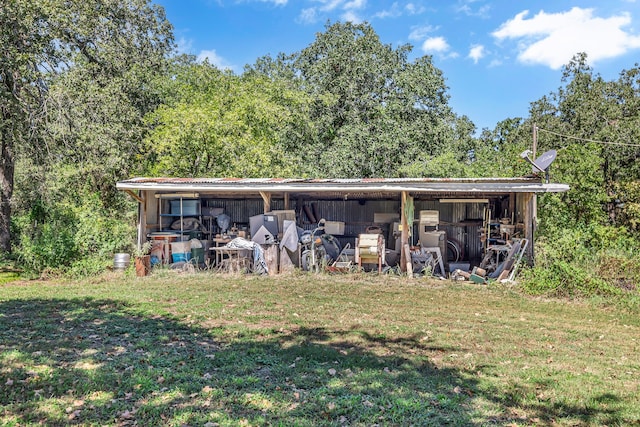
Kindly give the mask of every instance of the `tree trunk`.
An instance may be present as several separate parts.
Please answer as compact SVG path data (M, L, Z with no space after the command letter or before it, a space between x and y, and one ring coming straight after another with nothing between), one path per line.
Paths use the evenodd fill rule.
M10 131L6 127L1 130L0 139L1 148L0 159L0 250L3 254L11 252L11 236L10 232L11 204L14 182L14 177L15 161L13 149L13 136Z

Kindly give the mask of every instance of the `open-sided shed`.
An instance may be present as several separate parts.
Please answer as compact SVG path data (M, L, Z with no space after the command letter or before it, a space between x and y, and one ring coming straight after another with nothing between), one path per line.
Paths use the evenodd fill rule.
M117 188L128 193L139 202L138 242L142 243L150 233L162 231L168 223L172 202L197 201L197 210L189 213L197 215L209 233L214 233L210 213L224 211L239 228L248 227L251 216L276 211L295 212L296 223L302 228L311 229L319 218L337 222L343 226L338 237L342 241L350 241L373 225L381 228L390 245L414 244L418 235L415 228L419 222L421 210L439 211L439 228L446 230L450 240L456 243L466 259L475 260L481 258L486 239L491 237L492 227L498 233L500 224L510 224L509 232L527 239L532 242L536 224L536 195L540 193L568 191L569 185L543 182L538 178L488 178L466 179L417 178L340 179L210 178L132 178L117 183ZM532 260L534 247L531 243L527 249Z

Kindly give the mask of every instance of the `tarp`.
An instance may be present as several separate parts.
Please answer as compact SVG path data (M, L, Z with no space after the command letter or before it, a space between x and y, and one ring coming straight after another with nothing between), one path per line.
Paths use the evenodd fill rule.
M264 253L262 248L259 244L240 237L237 237L225 245L226 247L253 250L254 269L254 273L259 274L268 274L268 268L264 258Z

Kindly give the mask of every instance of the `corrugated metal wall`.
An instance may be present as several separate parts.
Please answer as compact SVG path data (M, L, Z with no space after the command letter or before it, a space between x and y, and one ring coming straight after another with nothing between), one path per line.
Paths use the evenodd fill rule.
M374 213L400 213L400 200L395 201L391 200L320 200L303 202L309 207L314 203L319 217L329 221L345 221L345 236L337 236L343 245L348 242L353 246L355 237L360 234L365 233L367 227L373 225ZM415 209L415 220L412 244L418 244L418 231L419 211L424 210L439 210L441 223L455 224L465 222L477 221L481 223L486 204L480 203L441 203L437 201L416 200L414 205ZM223 208L233 223L240 225L248 225L249 217L263 213L263 199L203 199L203 206ZM481 225L442 225L438 228L446 231L449 239L455 239L462 248L465 260L477 260L482 258L483 245L480 239ZM298 205L297 200L291 200L289 208L296 211L298 225L305 229L313 229L316 224L310 222L302 210ZM389 247L393 247L391 225L382 225L383 231ZM280 199L272 199L272 210L284 210L284 201Z
M226 215L229 215L232 223L248 225L250 216L258 215L264 213L263 203L262 199L203 199L203 206L222 208L224 209ZM274 207L275 210L280 208Z
M448 240L455 240L459 245L462 250L464 260L474 260L481 259L483 254L483 245L480 239L480 233L482 229L481 223L483 218L483 214L486 204L482 203L441 203L437 201L421 201L419 200L415 202L416 224L419 222L419 210L438 210L440 214L440 223L446 223L438 228L446 231ZM459 223L468 223L477 221L480 225L452 225Z
M483 249L484 246L481 240L482 224L483 216L486 208L486 204L476 203L466 205L467 213L466 220L475 220L480 221L478 225L474 225L466 226L465 253L465 260L481 260L484 254Z

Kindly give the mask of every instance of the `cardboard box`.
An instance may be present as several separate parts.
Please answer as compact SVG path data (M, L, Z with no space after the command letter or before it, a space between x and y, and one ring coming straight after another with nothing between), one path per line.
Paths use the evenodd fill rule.
M439 211L435 210L421 210L419 213L419 222L421 225L432 226L439 226Z
M281 238L284 231L284 221L286 220L295 221L296 219L295 210L272 210L269 214L277 216L279 235Z
M399 221L401 216L397 213L374 213L374 218L373 222L376 223L391 223L395 221Z

